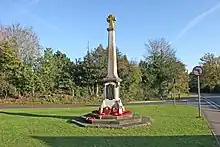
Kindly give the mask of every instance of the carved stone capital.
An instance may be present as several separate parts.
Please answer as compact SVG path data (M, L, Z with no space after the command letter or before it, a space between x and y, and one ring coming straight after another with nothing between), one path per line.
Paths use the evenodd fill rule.
M110 27L106 29L108 30L106 31L112 31L116 29Z

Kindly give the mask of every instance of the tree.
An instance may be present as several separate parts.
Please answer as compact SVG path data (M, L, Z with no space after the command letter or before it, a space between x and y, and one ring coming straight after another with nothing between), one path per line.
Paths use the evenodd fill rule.
M44 52L44 56L38 59L39 64L35 70L37 73L40 80L38 84L39 88L38 90L44 92L48 93L53 92L56 84L56 77L58 70L57 66L56 65L56 61L57 63L55 56L54 58L53 50L50 48L46 48Z
M23 27L19 24L13 24L11 25L6 26L2 25L0 27L0 33L1 35L0 42L8 43L15 51L17 57L26 63L30 63L31 61L32 60L37 58L40 54L40 52L42 48L39 43L39 39L38 37L33 31L32 27Z
M0 38L0 42L3 44L8 44L13 51L14 52L14 56L17 60L21 60L18 68L14 68L14 75L13 79L19 93L26 94L31 91L32 91L32 95L34 95L35 87L35 82L36 76L33 70L33 69L36 64L36 59L39 57L41 49L42 49L39 43L39 39L37 35L34 33L32 28L30 27L24 27L19 24L14 24L10 25L1 25L0 28L0 33L1 37Z
M141 76L141 72L140 68L137 63L138 62L132 61L130 61L129 64L128 80L127 84L129 85L128 91L130 98L138 100L140 99L144 100L143 99L141 92L143 91L140 90Z
M170 85L170 89L169 91L176 94L179 93L179 94L182 93L188 93L188 72L186 71L185 64L180 61L176 61L178 62L174 63L174 71L175 69L174 73L175 71L174 75L175 83L171 83Z
M107 55L106 53L107 51L102 45L101 43L97 48L94 49L91 54L94 67L93 71L94 71L95 74L94 74L93 78L95 79L94 84L94 90L95 90L94 92L97 97L101 92L102 92L104 91L99 89L101 88L98 88L103 86L103 80L107 74Z
M56 72L55 85L55 89L58 90L59 90L65 93L70 94L73 96L74 96L74 92L76 88L75 84L71 75L71 68L73 63L71 61L66 55L59 51L58 51L54 54L55 62L56 60L56 65L55 65L57 70Z
M19 78L20 72L19 74L20 64L20 60L16 58L15 53L9 44L5 43L1 43L3 44L0 44L0 81L1 83L0 90L1 88L0 92L2 96L3 94L5 98L9 95L13 93L14 95L15 93L15 89L17 85L16 85Z
M130 83L129 82L129 62L126 55L121 55L123 54L119 52L118 55L117 65L118 67L118 73L119 77L123 80L122 81L120 85L120 91L121 97L128 98L129 96L128 92L129 90Z
M203 61L201 63L203 66L204 70L203 83L203 87L207 86L208 85L212 90L215 86L215 85L220 83L219 77L220 79L220 75L219 73L220 69L219 64L220 66L219 60L220 62L219 58L216 57L212 54L206 54L199 60Z
M151 88L154 83L155 79L155 77L152 73L151 75L149 69L148 71L148 66L149 66L147 62L142 60L139 63L139 65L141 73L141 81L140 86L142 91L141 92L145 100L150 98L150 97L154 95L155 91L154 93L154 89Z
M175 77L175 67L177 60L176 56L175 55L175 51L169 43L163 38L155 40L149 40L148 44L146 44L146 48L148 52L148 56L145 56L145 60L141 62L141 67L146 69L141 69L143 70L141 71L146 73L142 73L144 80L149 82L150 83L149 87L155 95L161 97L161 98L169 93L169 84L172 83L172 82ZM145 76L150 76L148 77Z
M199 59L202 61L200 63L203 68L204 68L204 72L203 77L202 75L200 82L201 80L201 91L204 92L217 92L219 91L218 88L220 84L220 73L219 75L220 69L220 57L215 57L214 54L208 53Z

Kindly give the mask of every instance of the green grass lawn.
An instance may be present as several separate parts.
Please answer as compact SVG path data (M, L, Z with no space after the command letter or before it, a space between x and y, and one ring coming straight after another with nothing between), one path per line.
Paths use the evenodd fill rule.
M153 120L153 124L150 126L139 127L127 129L110 129L88 128L81 128L68 123L67 120L74 116L89 112L96 108L88 107L79 108L39 109L8 109L0 110L0 147L113 147L111 146L118 147L173 147L211 147L215 146L215 142L214 137L212 137L207 125L203 119L196 118L197 116L197 108L186 106L158 106L134 106L126 107L142 115L150 116Z

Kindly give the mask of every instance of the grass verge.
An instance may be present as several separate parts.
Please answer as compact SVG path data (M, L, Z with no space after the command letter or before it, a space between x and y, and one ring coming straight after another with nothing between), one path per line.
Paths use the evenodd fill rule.
M67 120L74 116L83 114L95 109L96 107L71 108L31 109L10 109L0 110L0 146L3 147L68 147L108 147L112 146L119 147L132 147L136 146L159 147L177 147L181 146L188 147L200 147L198 146L210 147L215 146L215 139L211 134L208 126L203 119L197 119L197 109L189 106L183 106L154 105L150 106L130 106L126 108L143 115L150 116L153 120L153 124L150 126L139 127L126 129L111 129L89 128L81 128L71 124L67 123Z

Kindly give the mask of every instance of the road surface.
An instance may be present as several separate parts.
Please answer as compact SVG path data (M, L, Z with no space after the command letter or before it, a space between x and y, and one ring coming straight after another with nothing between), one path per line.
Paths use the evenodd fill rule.
M207 103L204 105L203 106L203 113L205 116L210 125L211 128L216 136L219 146L220 146L220 116L220 95L203 95L202 97L203 105L204 103L205 102Z

